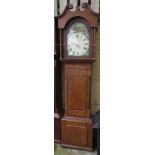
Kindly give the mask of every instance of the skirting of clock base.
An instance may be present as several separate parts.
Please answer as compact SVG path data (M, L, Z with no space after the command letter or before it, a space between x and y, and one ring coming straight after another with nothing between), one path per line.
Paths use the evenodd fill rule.
M59 115L57 114L59 113L54 113L54 143L60 143L61 135L61 119Z
M72 117L68 116L64 116L61 120L61 146L67 147L80 149L92 151L92 120L89 118Z

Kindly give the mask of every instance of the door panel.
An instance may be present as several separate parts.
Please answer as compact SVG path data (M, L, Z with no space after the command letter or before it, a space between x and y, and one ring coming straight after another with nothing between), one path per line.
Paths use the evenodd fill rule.
M87 110L90 100L89 92L90 90L90 76L91 70L90 65L82 64L84 65L78 64L80 65L69 65L65 66L65 78L66 82L65 83L66 91L65 93L67 98L66 103L69 109L69 114L73 116L75 115L75 116L79 115L80 116L85 116L86 108Z

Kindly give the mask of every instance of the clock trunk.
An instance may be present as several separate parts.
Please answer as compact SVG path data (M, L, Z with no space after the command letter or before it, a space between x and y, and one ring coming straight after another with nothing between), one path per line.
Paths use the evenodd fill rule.
M92 150L92 122L90 118L90 99L91 93L90 95L91 81L91 64L89 63L68 63L64 64L64 71L65 77L64 81L65 85L65 108L66 106L65 112L65 116L62 118L61 123L62 130L61 135L62 136L61 145L66 146L74 147L88 150Z

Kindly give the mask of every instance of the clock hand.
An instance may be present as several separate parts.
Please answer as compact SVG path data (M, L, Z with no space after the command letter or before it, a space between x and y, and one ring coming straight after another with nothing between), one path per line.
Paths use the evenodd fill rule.
M76 44L75 42L71 41L70 40L71 43Z

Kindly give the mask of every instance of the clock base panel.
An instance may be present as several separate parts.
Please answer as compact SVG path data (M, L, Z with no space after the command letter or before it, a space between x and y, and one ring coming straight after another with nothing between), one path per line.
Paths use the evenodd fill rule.
M92 120L89 118L72 117L68 116L64 116L61 120L61 145L65 147L75 148L79 149L92 151L92 133Z

